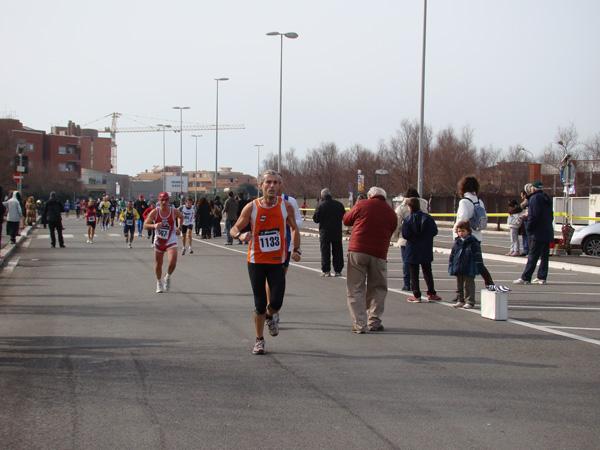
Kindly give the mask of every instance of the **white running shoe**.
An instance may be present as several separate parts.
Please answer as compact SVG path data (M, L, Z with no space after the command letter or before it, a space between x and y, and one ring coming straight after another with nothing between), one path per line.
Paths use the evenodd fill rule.
M513 284L522 285L528 285L531 283L528 281L521 279L523 278L516 279L518 280L513 281Z
M157 284L156 291L157 293L161 293L165 291L164 290L163 284L161 280L157 280Z
M537 278L536 278L531 282L534 284L538 284L542 285L546 284L546 280L541 279Z
M182 256L186 254L186 250L184 247L181 254Z
M194 253L192 247L189 247L189 253L192 254Z
M271 336L277 336L279 333L279 328L277 322L273 319L269 320L267 320L267 323L266 323L269 329L269 332Z
M255 355L261 355L265 353L265 343L264 339L257 339L252 353Z
M169 291L171 287L171 279L169 275L166 275L164 281L164 283L165 291Z
M133 248L132 247L131 243L129 243L128 246L129 249Z

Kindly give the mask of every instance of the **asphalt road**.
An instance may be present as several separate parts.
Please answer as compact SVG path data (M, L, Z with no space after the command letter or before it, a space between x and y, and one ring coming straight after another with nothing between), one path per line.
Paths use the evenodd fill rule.
M509 297L509 321L492 321L481 317L478 308L470 311L451 309L455 280L448 276L444 232L438 237L434 274L441 303L407 304L408 293L402 291L400 249L389 249L389 291L384 317L385 332L353 335L345 297L345 278L320 278L318 239L308 235L303 238L303 260L289 269L279 337L266 336L266 356L253 356L253 305L243 246L223 246L223 239L194 241L195 254L180 256L171 293L155 294L152 250L146 237L136 239L132 250L126 248L119 227L99 233L93 245L85 244L84 222L66 221L66 249L50 249L46 230L36 229L4 265L0 278L0 448L15 449L324 449L516 449L597 449L600 436L600 279L592 266L580 265L578 271L551 267L548 285L515 286ZM508 284L520 275L525 261L490 253L483 256L497 284ZM485 235L484 244L493 245L494 236Z

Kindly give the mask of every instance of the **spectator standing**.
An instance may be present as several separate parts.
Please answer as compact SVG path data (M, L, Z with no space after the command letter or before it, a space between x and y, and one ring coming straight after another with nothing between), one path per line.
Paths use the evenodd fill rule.
M138 213L140 220L137 221L138 236L142 236L142 230L144 226L144 222L143 215L145 211L148 207L148 203L144 199L144 195L139 195L138 199L134 202L134 207Z
M6 208L3 201L3 189L1 185L0 188L0 249L1 247L2 227L4 221L4 217L6 213Z
M356 203L351 210L345 213L343 217L343 225L353 227L348 250L347 279L347 300L350 313L354 322L351 332L364 334L366 328L370 331L383 331L384 327L381 322L387 290L387 255L390 244L390 239L397 226L397 218L395 212L386 202L386 192L378 187L373 187L369 190L367 199Z
M334 276L341 276L341 272L344 266L344 260L342 240L342 221L346 211L342 203L333 199L329 189L327 188L321 190L321 196L322 200L316 208L313 217L314 222L319 224L319 232L320 244L322 277L331 277L331 261L333 256L333 262Z
M37 210L35 200L33 196L30 196L27 201L26 204L25 211L26 209L26 217L25 221L28 226L31 226L36 223L37 219Z
M546 284L548 275L549 255L549 244L554 241L553 214L552 201L543 191L543 184L539 181L534 181L530 188L531 192L528 198L529 202L528 210L527 231L530 241L530 250L525 269L520 278L514 281L514 284ZM531 279L536 267L538 260L540 261L537 276L533 281Z
M478 202L485 209L485 205L478 197L480 190L480 184L477 178L473 176L465 176L458 182L458 196L461 198L456 215L456 221L453 229L456 238L457 224L461 222L467 221L474 216L474 204ZM483 279L486 287L490 286L494 286L493 280L487 268L484 266L481 273ZM482 230L473 230L472 235L478 240L481 246L482 238Z
M222 216L221 208L218 206L214 200L210 200L209 203L211 211L212 229L212 235L215 237L221 237L221 228L220 224Z
M521 197L522 201L520 204L522 211L521 220L522 218L522 224L520 228L520 232L522 236L522 243L523 251L519 256L528 256L529 252L529 244L527 232L526 228L527 222L528 210L528 206L529 202L527 196L526 189L532 185L530 184L526 184L525 189L521 191Z
M410 270L411 285L414 296L407 298L407 302L417 303L421 302L421 292L419 286L419 265L423 272L423 276L427 286L428 301L437 301L441 300L435 290L432 272L433 250L433 239L439 233L434 219L427 213L420 210L420 198L411 198L406 202L411 214L404 221L402 227L402 237L407 240L405 254Z
M231 191L228 192L228 197L225 202L223 208L223 216L225 220L225 227L226 241L225 245L232 245L233 239L230 234L230 230L235 224L237 220L238 216L238 202L234 198L234 193Z
M10 241L12 244L16 244L16 238L19 233L19 229L23 215L23 213L20 201L20 196L18 191L14 191L10 199L2 203L6 209L7 218L6 225L6 232L9 237L10 235Z
M480 245L476 238L471 235L472 229L469 221L458 223L456 227L458 236L456 238L449 259L449 275L457 277L457 292L458 294L457 301L452 307L458 308L471 309L475 306L475 276L479 274L484 266L482 258Z
M62 232L63 230L61 213L66 211L63 205L57 198L56 192L52 191L42 213L42 223L48 224L51 242L51 247L55 249L56 243L56 233L58 236L59 247L64 248L65 246Z
M418 198L419 200L421 211L428 213L428 202L424 199L420 198L418 191L414 188L408 188L406 194L406 195L401 205L396 208L396 212L398 219L398 227L399 235L398 244L401 249L401 254L403 262L403 286L402 290L407 291L411 291L410 270L405 254L406 250L406 240L401 235L401 228L404 221L410 214L410 211L408 207L408 200L411 198Z
M511 242L510 250L505 256L520 256L519 230L522 224L521 213L522 215L522 210L517 201L513 199L514 200L510 200L508 207L508 213L507 224L510 230Z
M197 235L199 230L201 234L201 239L211 239L212 219L211 210L210 205L206 197L200 197L196 202L195 210L196 232Z

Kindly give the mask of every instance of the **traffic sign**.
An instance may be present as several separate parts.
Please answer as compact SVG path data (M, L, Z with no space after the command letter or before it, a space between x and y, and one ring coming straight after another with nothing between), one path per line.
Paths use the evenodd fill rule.
M15 182L19 182L23 181L24 176L22 174L16 173L13 175L13 179Z

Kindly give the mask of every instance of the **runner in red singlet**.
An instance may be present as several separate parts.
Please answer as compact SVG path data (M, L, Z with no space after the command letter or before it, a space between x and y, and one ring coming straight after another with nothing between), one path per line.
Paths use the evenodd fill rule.
M169 204L170 199L168 193L162 192L158 198L160 206L151 211L144 223L144 229L150 230L154 228L155 232L154 248L155 252L155 264L154 266L157 279L157 285L156 292L159 293L170 290L171 284L171 276L176 267L177 259L177 238L181 233L181 226L183 219L183 215L179 211ZM163 285L162 276L162 268L165 252L169 261Z

